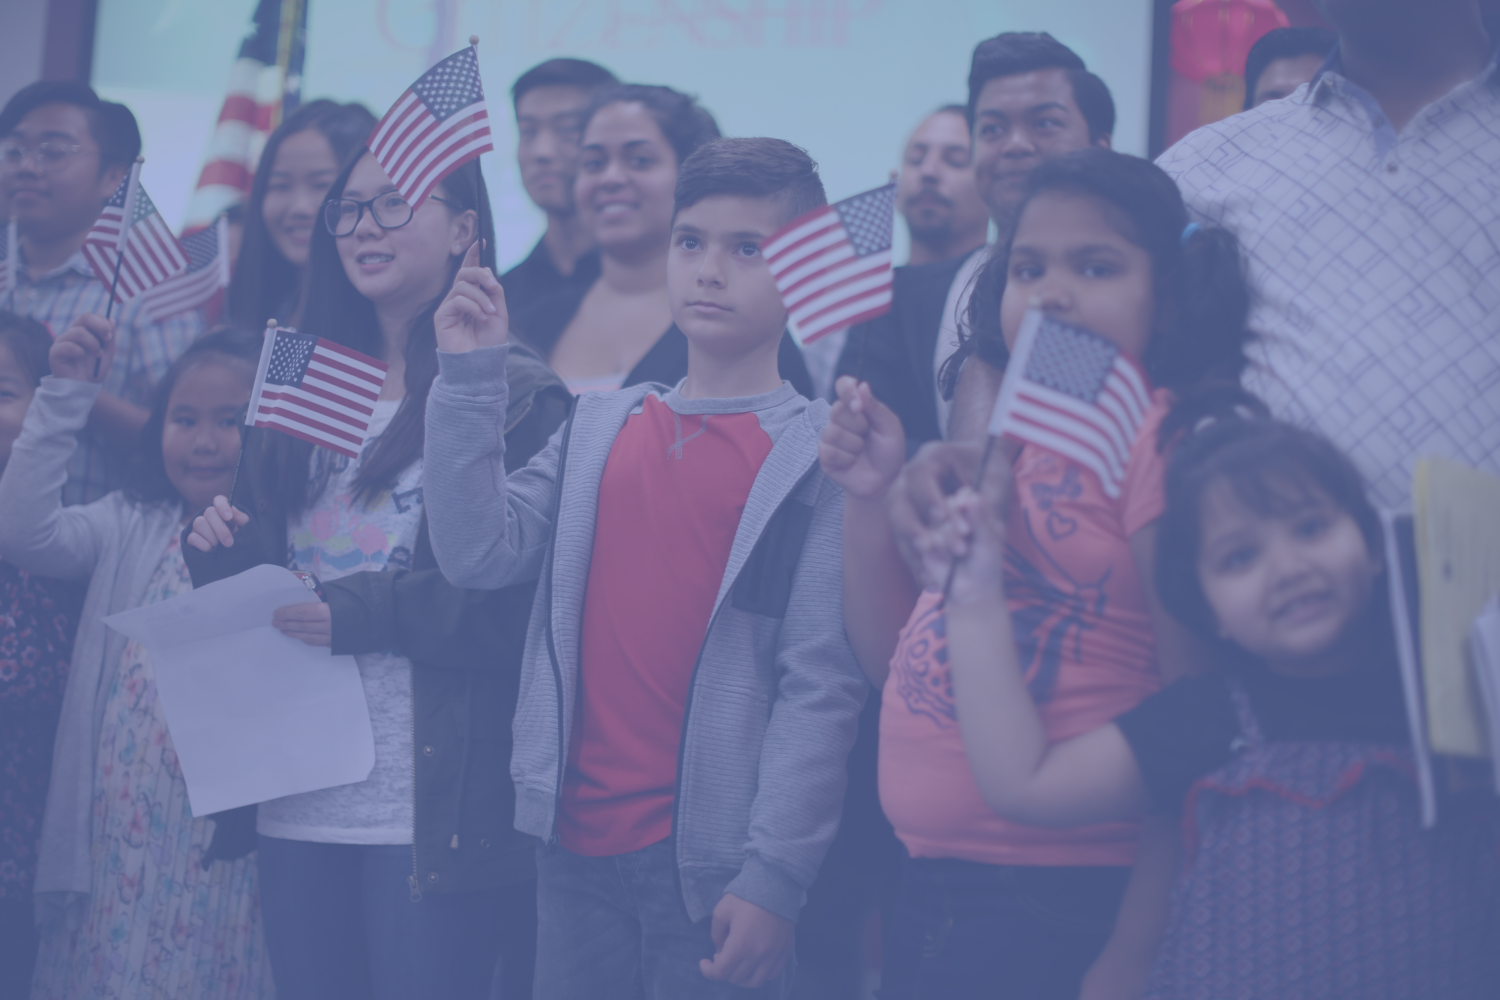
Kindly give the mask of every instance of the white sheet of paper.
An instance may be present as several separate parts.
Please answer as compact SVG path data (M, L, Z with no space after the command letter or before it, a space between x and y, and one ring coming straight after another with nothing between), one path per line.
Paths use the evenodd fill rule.
M279 566L265 565L161 602L106 617L103 622L147 648L161 702L195 817L283 796L366 780L374 764L373 735L362 684L353 656L337 656L283 635L269 624L274 609L318 600L292 572Z

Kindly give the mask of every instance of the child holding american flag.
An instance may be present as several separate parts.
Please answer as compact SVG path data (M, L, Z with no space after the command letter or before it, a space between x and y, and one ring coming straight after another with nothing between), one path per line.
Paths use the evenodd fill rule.
M1015 231L982 269L975 288L952 443L926 445L884 503L906 451L900 421L860 383L845 377L821 446L822 465L848 492L845 561L845 621L866 673L883 689L880 786L882 803L907 851L898 906L887 937L882 996L979 997L1004 981L1030 997L1073 997L1109 937L1136 854L1140 825L1126 822L1047 830L996 816L981 797L965 757L948 665L945 585L951 561L945 552L914 544L932 538L921 522L941 519L954 482L973 482L996 373L1005 370L991 462L1010 461L1016 485L1007 528L1006 591L1025 680L1049 740L1061 739L1115 717L1191 667L1176 630L1158 612L1151 588L1151 543L1163 505L1162 481L1175 401L1215 379L1236 381L1245 364L1247 290L1232 236L1190 225L1174 184L1147 160L1087 149L1033 170ZM1101 961L1095 983L1123 973Z

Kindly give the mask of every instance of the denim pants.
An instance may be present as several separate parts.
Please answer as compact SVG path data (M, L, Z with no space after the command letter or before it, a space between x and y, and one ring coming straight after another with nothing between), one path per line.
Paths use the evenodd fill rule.
M896 909L886 934L880 1000L1076 1000L1084 974L1099 954L1110 935L1130 871L1127 867L1061 867L992 865L953 859L904 857Z
M408 880L412 867L412 847L317 843L260 836L258 858L262 915L278 1000L488 1000L507 928L506 894L528 894L532 884L496 889L423 894L419 901L412 901ZM517 906L522 923L527 906Z
M778 981L754 991L703 977L698 961L714 956L710 917L694 923L689 918L679 889L673 840L669 838L642 849L611 857L584 857L557 846L542 846L538 852L538 900L539 926L534 1000L731 1000L779 1000L785 996L793 974L792 961Z

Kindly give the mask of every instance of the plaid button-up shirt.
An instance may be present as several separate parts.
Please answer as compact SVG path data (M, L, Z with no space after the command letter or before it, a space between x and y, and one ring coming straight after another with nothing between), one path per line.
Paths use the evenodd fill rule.
M155 323L143 309L143 300L138 297L115 310L117 349L115 361L105 380L103 390L139 406L150 407L152 391L173 361L182 354L203 329L202 315L195 311ZM104 315L109 293L79 251L54 271L32 276L23 265L15 272L15 288L0 297L0 307L37 319L48 326L54 337L61 335L78 315L89 312ZM71 462L62 500L67 504L92 502L123 485L129 460L96 433L85 430Z
M1342 75L1337 53L1318 76L1289 97L1199 129L1166 152L1158 162L1177 181L1195 218L1229 228L1242 242L1256 299L1251 326L1261 337L1248 383L1278 415L1320 430L1351 455L1370 481L1377 503L1396 508L1408 503L1415 459L1437 453L1500 475L1500 71L1494 59L1480 76L1428 105L1397 134L1372 96Z

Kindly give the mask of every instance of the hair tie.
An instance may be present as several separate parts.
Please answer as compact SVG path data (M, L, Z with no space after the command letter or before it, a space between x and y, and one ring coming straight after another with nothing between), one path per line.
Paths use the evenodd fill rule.
M1200 230L1200 225L1195 222L1189 222L1183 229L1181 235L1181 245L1185 248L1194 234Z

